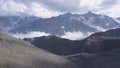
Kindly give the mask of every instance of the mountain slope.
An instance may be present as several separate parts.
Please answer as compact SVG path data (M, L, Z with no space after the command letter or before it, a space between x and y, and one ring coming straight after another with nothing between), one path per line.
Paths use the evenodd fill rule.
M103 32L97 33L92 35L86 39L84 40L86 40L85 45L85 50L88 52L106 52L107 51L116 48L114 49L119 48L120 48L119 44L120 46L119 40L120 42L120 28L116 28L118 29L109 30L105 32Z
M92 12L89 12L85 14L82 16L86 19L82 19L85 21L83 22L90 26L98 30L98 31L102 31L108 29L114 28L118 26L120 26L120 24L119 24L112 18L108 16L104 15L93 14Z
M118 27L120 26L120 24L119 24L114 20L111 18L107 16L102 15L98 15L91 12L89 12L87 13L82 15L76 14L67 13L59 16L45 19L40 19L32 22L23 26L17 28L11 31L11 32L16 33L16 32L21 33L26 33L28 31L39 31L49 33L53 35L61 35L65 33L65 32L69 32L78 31L85 33L89 32L104 31L104 30L113 28Z
M30 44L30 43L20 40L17 39L6 35L1 33L0 34L0 68L76 68L73 63L69 61L64 58L50 53L41 49L39 49Z
M87 68L119 68L120 66L120 42L119 43L120 39L120 28L117 29L109 30L105 32L102 32L94 34L89 37L85 39L84 43L84 47L82 49L82 54L81 52L77 52L74 54L65 56L68 58L72 61L78 64L80 66L78 67ZM80 49L79 47L78 49Z
M54 17L46 19L40 19L30 23L21 27L15 29L10 32L14 32L25 33L28 31L39 31L49 33L53 35L61 35L65 33L63 32L65 32L79 31L80 30L82 32L92 32L96 30L92 28L77 20L73 20L71 19L73 15L69 13L66 14L62 15L61 15L57 17Z
M120 22L120 17L118 17L116 18L115 19L119 24Z
M6 31L7 32L13 29L14 28L22 26L29 23L30 22L34 21L35 20L39 18L35 17L27 17L13 16L1 16L0 19L0 27L2 32Z

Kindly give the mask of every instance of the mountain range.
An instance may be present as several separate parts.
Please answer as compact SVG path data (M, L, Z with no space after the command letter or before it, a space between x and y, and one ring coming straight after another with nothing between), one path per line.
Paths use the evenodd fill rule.
M104 15L95 14L91 12L87 12L89 13L81 14L77 14L65 13L65 14L54 17L49 18L45 18L31 17L24 17L14 16L4 17L0 17L0 27L2 32L15 33L22 33L26 34L27 32L31 32L36 31L48 33L52 35L58 36L60 35L64 35L68 32L80 32L87 35L89 33L93 33L101 31L104 31L110 29L119 27L120 25L117 21L112 18L108 16Z
M45 33L50 35L54 35L60 37L69 39L74 40L82 39L96 32L105 31L110 29L117 28L120 26L119 19L120 18L115 19L108 16L104 15L95 14L91 12L90 12L83 14L79 14L65 13L65 14L54 17L48 18L31 17L23 17L15 16L11 16L5 17L7 16L1 17L0 18L0 31L2 32L13 34L13 36L17 34L29 34L35 32L41 32L45 34ZM75 37L74 37L75 34L77 36ZM72 37L72 38L69 36L74 36Z
M108 16L95 14L91 12L89 12L87 13L82 15L78 14L74 14L68 13L55 17L44 19L39 19L34 21L30 23L14 29L11 32L17 33L15 32L22 33L26 33L28 31L39 31L49 33L53 35L60 35L65 33L63 32L66 32L79 31L84 33L89 32L103 31L109 29L117 27L119 27L120 24L116 22L116 21L109 17Z

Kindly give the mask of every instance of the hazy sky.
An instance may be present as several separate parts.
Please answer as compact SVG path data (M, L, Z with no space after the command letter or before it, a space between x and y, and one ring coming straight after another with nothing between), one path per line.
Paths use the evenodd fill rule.
M27 16L25 15L30 15L42 17L49 17L58 15L66 12L78 13L82 14L80 13L85 13L89 11L95 12L96 13L105 14L113 17L117 17L120 16L120 0L0 0L0 15L23 15Z

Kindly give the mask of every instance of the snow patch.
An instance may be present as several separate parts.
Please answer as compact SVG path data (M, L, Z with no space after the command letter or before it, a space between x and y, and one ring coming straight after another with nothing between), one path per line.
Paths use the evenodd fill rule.
M120 20L118 19L114 19L116 22L120 24Z
M111 23L106 23L106 26L109 26L110 24Z
M91 26L97 29L97 31L106 31L108 29L105 29L99 26Z
M65 29L65 27L63 26L61 26L61 29Z

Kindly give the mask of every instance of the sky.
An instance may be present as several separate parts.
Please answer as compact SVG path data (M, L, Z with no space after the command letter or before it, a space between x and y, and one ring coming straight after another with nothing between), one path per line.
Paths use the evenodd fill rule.
M15 16L13 15L22 16L35 16L44 18L48 18L53 16L57 16L64 13L68 12L81 14L85 13L89 11L92 11L94 13L106 15L113 17L120 17L120 0L0 0L0 16Z

